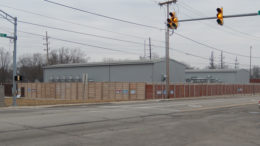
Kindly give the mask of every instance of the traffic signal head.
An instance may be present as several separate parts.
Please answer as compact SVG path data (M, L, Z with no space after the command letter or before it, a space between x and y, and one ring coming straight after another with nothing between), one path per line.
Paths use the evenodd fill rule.
M173 23L171 19L167 19L167 24L168 28L173 29Z
M176 16L173 20L173 25L176 30L178 26L178 18Z
M217 16L217 22L219 25L223 25L224 21L223 20L223 8L217 8L217 13L218 11Z
M168 28L173 29L177 29L178 25L178 20L176 16L175 18L175 12L171 12L168 14L172 17L168 19L167 20L168 25L167 23Z
M168 14L172 17L175 17L175 12L171 12Z
M15 77L15 81L22 81L23 80L23 76L18 75L16 76Z

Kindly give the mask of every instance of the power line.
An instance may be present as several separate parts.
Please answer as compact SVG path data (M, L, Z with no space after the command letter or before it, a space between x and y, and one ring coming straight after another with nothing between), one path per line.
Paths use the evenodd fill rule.
M190 38L183 35L175 32L176 35L191 41L198 44L208 48L210 48L214 50L220 51L221 53L222 50L217 48L204 43L202 43ZM226 53L226 54L230 54L231 55L243 57L250 58L250 56L242 55L243 54L234 53L226 51L222 51ZM251 57L254 58L259 59L260 57Z
M56 27L53 27L45 25L39 24L23 21L17 21L25 24L28 24L41 27L53 29L67 32L74 33L78 34L91 36L100 38L113 40L118 41L130 43L136 44L143 45L143 43L131 41L125 40L114 38L98 35L86 33L76 31L72 30L65 29ZM190 38L183 35L175 32L176 35L186 39L203 46L214 50L221 51L223 50L216 48L204 43L202 43ZM245 57L249 58L249 56L244 55L236 53L228 52L229 51L224 51L225 53L236 56ZM260 58L260 57L251 57L254 58ZM162 46L157 46L158 47L164 47ZM157 47L155 46L157 45L153 45L153 46Z
M70 6L63 4L55 2L48 0L44 0L44 1L55 4L56 5L57 5L68 8L79 11L86 13L87 13L98 16L114 20L123 22L136 25L140 26L145 27L162 30L165 30L154 26L146 25L137 23L124 20L108 16L107 16L100 14L84 10ZM176 33L178 35L184 38L194 42L196 43L215 50L221 51L221 49L218 49L214 47L208 45L194 40L183 35ZM244 55L230 52L226 51L224 51L225 53L233 55L242 57L246 57L249 58L249 56ZM260 58L260 57L251 57L254 58Z
M82 43L74 41L62 39L61 38L51 37L50 36L47 38L50 38L54 40L70 43L86 46L94 47L96 48L103 49L107 50L120 52L127 53L136 54L140 55L141 54L127 51L112 49L98 46L86 44L87 43ZM205 60L209 60L208 58L201 56L186 52L179 49L175 49L171 48L170 49L175 51L186 55L191 56ZM19 32L35 36L44 37L45 37L44 35L28 32L23 31L19 31ZM235 64L233 63L226 62L224 63L231 64ZM163 46L159 46L153 45L155 47L161 47ZM242 65L247 66L249 65L243 64L239 64Z
M73 33L84 35L95 37L100 38L112 40L123 42L138 44L143 45L143 43L139 42L125 40L109 37L103 36L94 34L86 33L81 32L72 30L66 29L55 27L45 25L33 23L25 21L21 21L22 20L18 21L18 22L22 23L36 26L41 27L52 29L63 31Z
M87 35L101 38L113 40L125 42L136 44L143 45L143 43L136 42L124 40L118 39L107 37L91 34L84 33L70 30L54 27L52 27L44 25L32 23L23 21L19 21L19 22L32 25L48 28L53 29L69 32L85 35ZM178 33L174 33L177 35L181 37L189 40L196 43L206 47L210 48L214 50L221 51L223 50L204 44L192 39ZM228 54L244 57L250 58L249 57L249 56L239 54L235 53L227 52L228 51L223 51L224 52ZM164 48L164 46L153 45L151 46L157 47ZM254 58L260 58L258 57L251 57Z
M132 52L121 50L108 48L99 46L93 45L88 44L74 41L64 39L53 37L48 36L50 37L48 38L55 40L64 42L76 44L84 46L92 47L101 49L106 50L118 52L121 52L130 54L141 55L138 53ZM44 35L34 33L22 31L19 31L19 32L32 35L36 36L45 37Z
M209 61L209 58L197 55L190 53L177 49L170 49L180 53L190 56L198 58ZM223 63L231 64L235 64L236 63L224 62ZM249 66L248 64L247 64L242 64L240 65Z
M62 22L70 24L72 24L84 27L95 29L100 31L112 33L124 36L128 36L133 38L146 39L147 39L147 38L134 35L125 33L117 32L105 29L104 29L97 27L92 26L80 23L76 23L72 21L70 21L56 17L53 17L44 15L30 11L24 10L25 9L20 9L12 7L5 5L0 4L0 6L16 10L17 11L23 12L25 13L34 15L42 17L53 20ZM153 40L157 42L163 42L164 44L164 41L158 40Z
M241 37L243 36L238 36L237 34L232 31L227 31L224 29L217 29L217 28L213 26L208 23L207 23L200 21L196 21L194 22L200 23L212 29L216 29L215 30L224 32L228 34L232 34L232 35L237 37ZM192 17L190 17L192 16L185 13L181 13L190 18L194 18ZM185 6L184 8L186 8ZM259 40L258 38L257 40ZM244 39L244 36L243 37Z
M240 33L244 35L246 35L250 37L258 38L258 41L260 37L259 36L255 36L245 32L240 31L229 26L226 25L224 26L232 30Z
M63 28L52 27L44 25L32 23L31 22L19 21L19 22L27 24L29 24L42 27L53 29L64 31L75 33L86 35L97 37L100 37L101 38L114 40L126 42L131 43L140 44L144 45L142 43L130 41L124 40L108 37L97 35L85 33L83 33L71 30L61 29ZM221 49L218 49L216 48L203 43L196 41L195 40L180 34L176 33L178 35L183 38L187 39L191 41L204 46L215 50L221 51ZM247 56L240 54L233 53L225 51L225 53L237 56L246 57L250 57L248 56ZM260 57L252 57L255 58L260 58Z
M125 20L121 19L108 16L101 14L97 14L99 13L92 12L85 10L84 10L70 6L63 4L55 2L48 0L44 0L44 1L57 5L68 8L79 11L93 15L109 19L118 21L131 24L144 27L155 29L162 30L158 27L152 26L138 23Z
M53 29L69 32L74 33L85 35L87 35L101 38L113 40L118 41L131 43L136 44L143 45L143 43L136 42L132 41L123 40L109 37L102 36L91 34L79 32L71 30L64 29L55 27L52 27L44 25L32 23L24 21L18 21L22 23L23 23L37 26L42 27ZM175 34L181 37L196 43L200 45L204 46L208 48L210 48L214 50L221 51L222 50L208 45L197 41L180 34L175 32ZM222 51L226 53L229 54L237 56L244 57L245 57L249 58L250 56L243 55L235 53L228 52L226 51ZM164 46L153 45L151 46L157 47L164 48ZM260 58L258 57L251 57L254 58Z
M199 16L202 15L206 16L206 14L201 11L194 8L185 3L186 2L181 1L181 4L178 4L181 6L185 9L189 11L191 11L193 10L193 12L197 13L195 14ZM225 24L224 27L224 28L229 29L234 32L241 34L245 36L259 40L260 37L252 35L248 33L241 31L235 29ZM221 30L222 31L226 32L227 31ZM232 32L227 32L230 33ZM215 28L214 26L213 28ZM185 6L182 6L183 5ZM190 9L192 10L189 10Z

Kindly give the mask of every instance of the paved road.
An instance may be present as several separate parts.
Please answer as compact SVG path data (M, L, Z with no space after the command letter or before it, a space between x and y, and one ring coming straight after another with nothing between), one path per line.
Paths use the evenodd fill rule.
M185 146L227 146L260 146L260 110L258 109L257 102L260 98L256 96L241 97L237 96L226 98L217 98L184 100L160 101L130 102L95 105L52 106L48 106L9 108L0 108L0 145L35 146L50 146L54 145L67 146L77 145L94 146Z

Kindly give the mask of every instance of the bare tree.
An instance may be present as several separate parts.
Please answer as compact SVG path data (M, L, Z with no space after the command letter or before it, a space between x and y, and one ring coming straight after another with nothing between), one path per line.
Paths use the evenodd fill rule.
M10 68L11 61L11 57L10 53L3 48L0 48L0 81L1 83L10 82L12 79L12 74Z
M26 55L22 57L20 57L18 65L18 68L19 74L23 76L24 81L28 82L43 81L43 71L42 67L43 67L45 63L42 54L36 53L37 54L30 55Z
M254 66L253 69L252 74L253 72L252 78L258 79L259 77L260 79L260 67L258 66Z
M79 63L84 63L88 61L89 59L84 52L79 49L75 49L65 48L64 47L59 49L53 50L51 51L49 57L49 64L51 65L58 64L62 64Z

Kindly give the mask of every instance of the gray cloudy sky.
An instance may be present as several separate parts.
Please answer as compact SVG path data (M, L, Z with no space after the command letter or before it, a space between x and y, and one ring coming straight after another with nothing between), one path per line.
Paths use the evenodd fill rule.
M14 16L17 16L19 21L25 21L33 23L77 31L85 33L97 35L135 42L137 42L137 44L112 40L79 34L72 33L46 28L30 25L22 23L18 23L18 56L30 53L45 53L43 45L44 41L42 36L34 36L20 32L22 31L44 35L47 30L49 35L48 36L107 48L133 52L133 54L124 52L117 52L66 42L58 41L50 38L50 48L55 49L63 47L78 48L83 49L91 59L90 61L102 61L103 58L128 59L137 59L144 54L144 41L148 42L148 38L151 37L153 45L160 46L164 46L164 31L133 25L96 16L62 7L40 0L1 0L0 9ZM249 49L252 44L253 48L253 56L258 58L253 59L253 65L260 65L260 16L253 17L233 18L224 20L224 26L217 25L216 20L211 20L196 22L190 22L180 23L177 33L222 50L245 55L249 55ZM92 0L51 0L82 9L133 22L155 26L161 28L165 28L166 8L158 6L159 0L100 0L96 1ZM179 0L176 5L173 5L169 8L176 11L179 19L183 19L203 17L215 16L217 7L224 7L224 15L257 12L260 8L260 0ZM172 35L170 42L170 47L178 50L170 50L171 57L179 61L198 67L202 68L208 65L208 60L188 55L191 54L205 58L209 58L212 48L205 47L176 35ZM3 19L0 19L0 32L12 34L12 25ZM235 60L236 56L224 53L225 61L230 67L234 67ZM12 42L4 38L0 38L0 46L12 51ZM249 58L237 56L241 68L249 68ZM162 57L165 55L165 48L152 46L152 51ZM220 55L219 51L214 50L216 63L219 63ZM28 13L20 10L24 10L53 18L48 18ZM59 19L73 22L71 23L57 20ZM76 23L81 25L72 24Z

